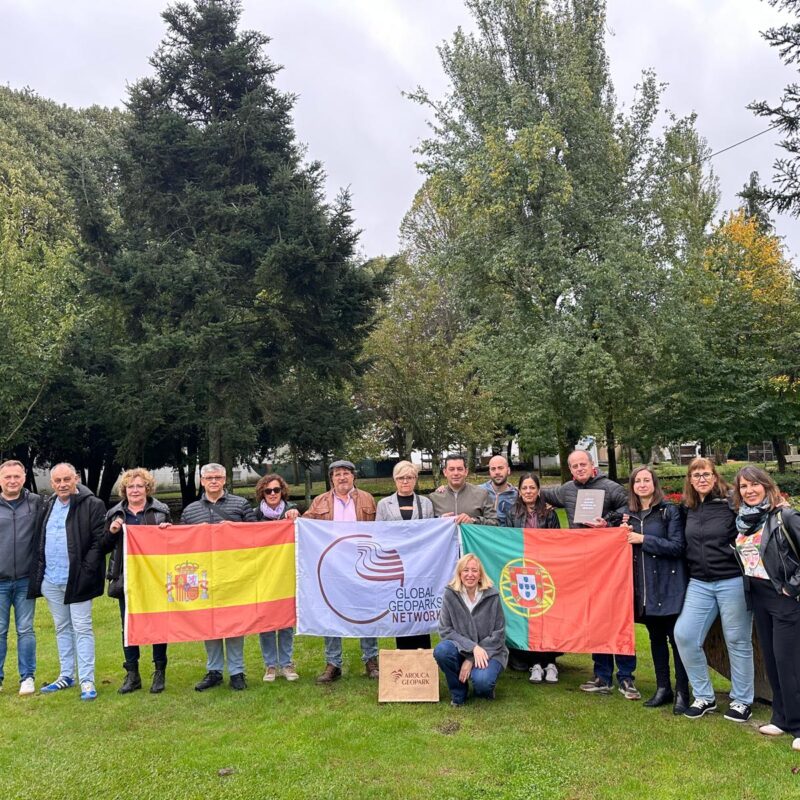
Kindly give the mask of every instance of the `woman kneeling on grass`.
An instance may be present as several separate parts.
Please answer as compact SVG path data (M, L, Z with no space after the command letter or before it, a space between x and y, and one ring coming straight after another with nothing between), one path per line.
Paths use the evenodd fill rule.
M752 611L772 692L772 714L770 723L759 727L760 733L773 737L789 732L793 737L792 749L800 752L800 601L800 513L790 508L784 508L777 485L763 469L748 465L737 472L734 487L734 505L738 512L736 519L736 548L744 574L745 594Z
M493 700L496 682L508 659L508 651L505 642L505 623L498 591L494 588L479 559L469 552L457 562L453 578L445 589L439 623L440 642L434 650L434 657L445 676L451 696L451 706L462 706L467 699L468 681L472 680L474 696Z

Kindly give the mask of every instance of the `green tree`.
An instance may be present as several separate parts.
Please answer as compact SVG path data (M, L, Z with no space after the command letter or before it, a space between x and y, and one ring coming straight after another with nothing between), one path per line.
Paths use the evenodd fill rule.
M201 457L227 464L251 454L257 446L263 387L294 364L320 379L349 377L363 337L367 334L382 280L354 264L355 233L346 194L330 207L323 199L323 172L318 162L303 165L290 122L293 97L275 88L276 67L263 52L269 39L257 32L237 30L242 7L237 0L200 0L172 5L163 14L168 33L151 60L153 75L131 86L120 171L123 228L108 263L99 253L89 279L94 292L116 304L124 316L127 334L117 351L121 388L148 385L140 408L149 425L130 418L123 451L140 454L150 438L162 439L167 431L176 443L174 460L179 461L191 440L199 443Z
M647 225L653 215L653 140L650 132L658 107L659 89L652 74L645 74L636 102L627 117L618 114L604 49L605 4L596 0L558 0L552 3L509 0L473 0L467 4L476 22L476 35L459 32L439 52L453 91L439 103L421 89L411 96L434 113L434 134L420 149L433 203L450 223L447 242L440 247L439 263L459 276L458 293L468 319L481 321L487 374L504 381L503 392L516 392L516 409L533 399L542 419L554 424L562 466L580 434L595 428L605 434L612 451L618 418L624 418L627 398L638 393L646 359L631 339L651 339L649 306L653 297L654 255L648 246ZM436 246L440 239L428 237L423 246ZM512 361L500 369L499 359ZM531 395L531 381L539 382Z

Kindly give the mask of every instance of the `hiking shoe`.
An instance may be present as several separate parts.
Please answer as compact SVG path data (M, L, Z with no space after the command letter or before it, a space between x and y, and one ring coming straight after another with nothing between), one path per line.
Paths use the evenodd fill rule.
M268 666L264 674L263 679L264 682L274 682L276 678L277 672L277 668L274 666Z
M760 734L768 736L778 736L782 735L786 733L786 731L771 723L762 725L758 728Z
M365 671L368 678L373 679L379 679L379 671L378 662L376 658L369 658L365 663Z
M54 693L61 690L71 688L74 684L74 679L69 677L61 676L55 681L45 685L40 688L40 693L47 694Z
M716 701L714 700L709 701L700 699L695 699L683 715L686 717L692 719L699 718L708 713L714 712L717 708Z
M245 689L247 685L244 673L238 673L230 676L229 683L231 689L237 691L241 691Z
M748 721L752 715L751 705L746 704L738 701L734 701L730 703L728 711L724 714L724 718L731 721L739 723L743 723Z
M85 681L80 684L81 693L80 694L80 700L85 701L90 701L96 699L97 693L94 682L89 681Z
M23 696L35 694L35 683L33 677L28 677L21 681L19 691L19 695Z
M329 684L340 679L342 674L341 668L332 664L326 664L325 670L316 679L316 684Z
M541 665L537 664L530 668L530 676L529 681L532 683L542 683L544 676L544 672Z
M299 679L299 674L297 673L294 665L291 663L281 669L281 673L284 678L288 681L295 681Z
M222 673L220 671L212 670L207 672L205 676L194 687L196 691L201 692L221 684L223 681Z
M585 692L592 693L610 694L612 690L611 685L606 683L599 677L596 677L591 680L579 686L580 690Z
M627 700L635 701L641 699L641 695L635 685L633 679L622 679L619 686L619 690Z
M544 675L544 679L545 683L552 684L557 684L559 679L558 674L558 669L555 663L551 663L546 666Z

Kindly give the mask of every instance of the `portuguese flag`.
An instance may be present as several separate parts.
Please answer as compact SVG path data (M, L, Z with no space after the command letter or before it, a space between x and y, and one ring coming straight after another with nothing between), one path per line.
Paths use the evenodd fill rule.
M126 601L125 644L135 645L225 638L291 627L295 625L295 552L294 523L289 520L256 523L229 522L161 528L154 526L126 526L124 550L125 597Z
M489 526L461 525L462 552L478 556L501 595L506 622L506 639L510 646L524 650L635 655L635 641L633 621L633 587L631 546L627 543L625 530L617 528L591 529L518 529Z

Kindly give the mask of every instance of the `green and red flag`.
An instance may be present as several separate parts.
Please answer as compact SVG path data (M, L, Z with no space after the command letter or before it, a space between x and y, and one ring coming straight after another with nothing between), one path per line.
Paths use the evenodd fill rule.
M631 548L626 539L626 531L619 528L589 529L519 529L490 526L461 525L462 553L475 553L500 592L506 623L506 639L510 646L524 650L635 655L635 639L633 619L633 586Z

